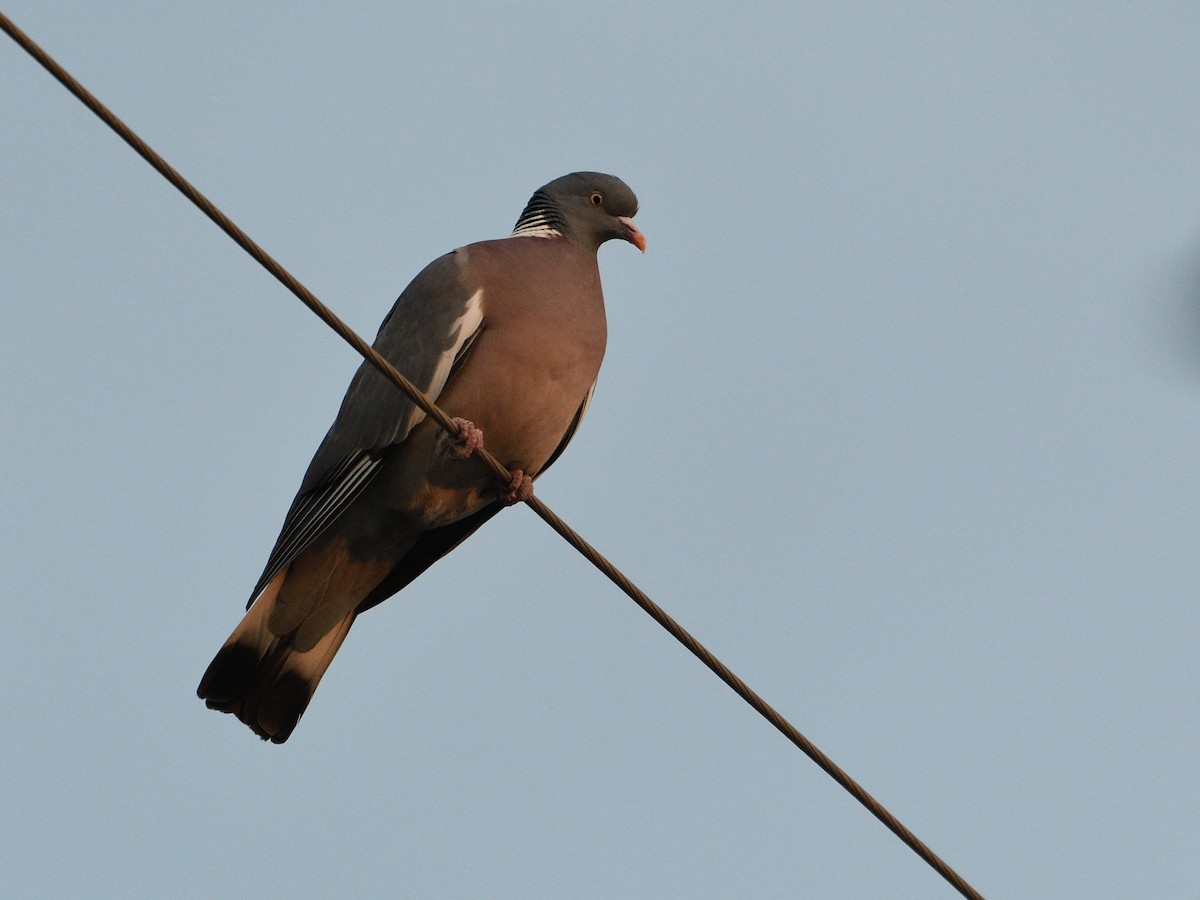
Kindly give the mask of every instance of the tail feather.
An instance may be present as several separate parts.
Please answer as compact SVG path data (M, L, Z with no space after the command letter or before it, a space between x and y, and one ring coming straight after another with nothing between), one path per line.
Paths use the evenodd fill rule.
M261 663L277 639L268 626L270 612L287 573L285 568L265 588L214 658L202 678L197 691L199 697L205 700L208 708L238 714L248 689L254 682Z
M275 634L269 626L277 595L287 575L286 568L264 590L210 664L196 692L209 708L234 714L262 738L278 744L288 739L308 705L318 685L348 633L357 613L352 610L341 617L310 649L300 650L295 646L295 631L282 635Z
M322 678L353 624L356 614L351 611L308 651L295 650L291 636L280 640L260 665L262 672L248 693L238 717L263 738L278 744L286 741L300 720Z

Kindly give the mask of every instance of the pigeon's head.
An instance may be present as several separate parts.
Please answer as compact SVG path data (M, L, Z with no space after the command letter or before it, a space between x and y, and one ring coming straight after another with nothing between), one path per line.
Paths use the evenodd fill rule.
M626 240L645 253L646 239L631 219L638 209L638 201L632 190L622 180L610 175L591 172L577 172L555 179L534 193L517 223L514 234L557 234L594 250L609 239Z

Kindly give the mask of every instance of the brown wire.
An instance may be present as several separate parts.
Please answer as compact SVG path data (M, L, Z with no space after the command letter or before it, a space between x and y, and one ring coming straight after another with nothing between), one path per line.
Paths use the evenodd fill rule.
M963 896L982 900L982 896L883 806L661 608L534 495L525 502L558 533L655 620L934 869ZM458 426L373 348L360 337L216 207L0 11L0 26L3 30L226 233L368 361L377 368L451 435L458 435ZM475 452L505 485L511 482L511 473L483 448Z

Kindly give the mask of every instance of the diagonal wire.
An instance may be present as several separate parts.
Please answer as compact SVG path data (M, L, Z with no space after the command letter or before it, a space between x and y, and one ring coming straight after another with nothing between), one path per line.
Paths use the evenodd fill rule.
M871 795L782 716L538 498L532 495L525 503L647 613L831 777L966 898L983 899L979 893ZM451 435L458 435L459 428L451 419L246 234L1 12L0 28L14 40L218 226L359 353L370 362ZM476 453L502 482L509 484L513 475L482 447Z

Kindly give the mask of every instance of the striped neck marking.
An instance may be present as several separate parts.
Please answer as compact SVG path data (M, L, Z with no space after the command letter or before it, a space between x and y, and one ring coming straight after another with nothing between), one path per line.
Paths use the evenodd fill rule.
M566 229L566 223L556 203L543 192L539 191L533 195L519 218L511 236L561 237Z

